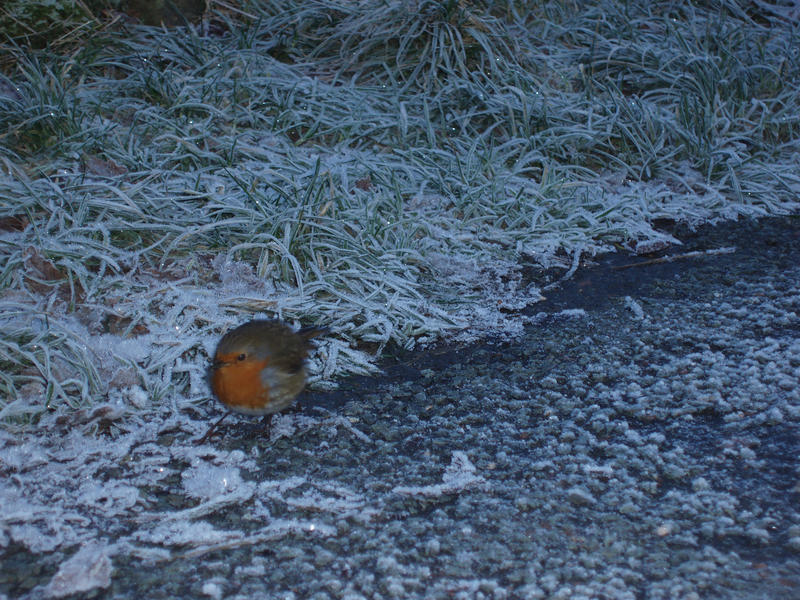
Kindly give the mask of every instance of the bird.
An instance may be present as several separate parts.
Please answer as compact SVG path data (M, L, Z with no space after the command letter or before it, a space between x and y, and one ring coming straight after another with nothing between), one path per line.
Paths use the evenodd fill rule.
M307 375L306 359L313 346L310 340L328 332L327 328L315 326L306 327L295 331L286 324L278 320L257 319L245 323L227 332L218 343L209 371L211 388L218 400L231 411L249 415L263 415L268 417L288 407L305 387ZM201 439L201 443L207 440L215 429L230 412L226 412Z

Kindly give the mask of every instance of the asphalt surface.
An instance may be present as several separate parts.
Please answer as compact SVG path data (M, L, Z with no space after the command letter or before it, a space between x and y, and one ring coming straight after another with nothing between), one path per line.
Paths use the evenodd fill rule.
M25 599L76 591L74 579L95 582L74 597L123 598L789 598L800 595L800 218L775 218L674 233L686 243L659 256L602 256L532 310L541 312L519 341L433 349L386 359L384 376L347 380L334 392L305 392L298 411L279 416L267 433L259 422L232 419L221 427L222 436L201 447L192 443L209 422L197 412L185 411L156 424L147 422L107 448L96 448L94 467L76 452L61 463L119 492L76 508L63 544L38 549L9 525L1 548L0 593ZM79 560L95 570L69 579L69 561L81 547ZM16 482L35 501L49 493L23 478ZM46 464L37 479L52 477L56 467ZM59 452L74 442L58 440Z

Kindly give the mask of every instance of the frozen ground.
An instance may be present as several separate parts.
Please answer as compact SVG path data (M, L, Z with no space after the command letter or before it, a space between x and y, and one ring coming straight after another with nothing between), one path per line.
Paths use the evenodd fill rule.
M410 354L386 366L386 376L346 380L338 391L305 394L301 411L279 416L267 440L257 422L231 419L212 444L194 445L216 408L180 402L174 407L122 415L114 406L44 416L40 431L17 435L1 433L0 593L9 598L63 597L134 598L787 598L800 596L800 532L798 456L800 452L800 232L796 217L704 231L697 245L736 251L610 272L639 282L592 309L541 314L518 342ZM579 271L573 305L586 293L623 284Z

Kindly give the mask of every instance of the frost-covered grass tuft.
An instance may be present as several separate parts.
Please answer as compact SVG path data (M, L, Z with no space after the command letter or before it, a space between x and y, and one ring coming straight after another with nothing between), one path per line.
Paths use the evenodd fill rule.
M522 282L521 268L526 261L568 269L585 253L671 238L651 225L659 218L690 222L797 211L800 188L800 23L787 3L555 2L523 11L513 2L258 2L209 16L217 26L169 30L119 23L68 46L55 44L43 50L5 43L0 86L0 324L2 331L0 419L32 418L46 406L88 404L109 398L141 404L142 388L151 400L206 398L205 363L221 331L257 314L329 326L333 333L311 360L319 382L345 372L367 372L386 345L409 347L447 335L512 330L523 321L515 311L537 300L537 289Z

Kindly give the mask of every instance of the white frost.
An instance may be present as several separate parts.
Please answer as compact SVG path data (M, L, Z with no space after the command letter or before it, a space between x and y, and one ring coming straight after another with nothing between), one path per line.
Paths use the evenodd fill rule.
M92 541L83 545L80 550L60 565L59 569L45 589L47 597L58 598L87 591L97 588L106 588L111 584L112 563L110 557L110 547L102 542Z
M474 485L485 482L484 478L476 474L476 468L463 451L454 451L452 455L451 460L442 477L442 483L425 486L398 486L394 488L393 492L404 495L433 497L460 492Z

